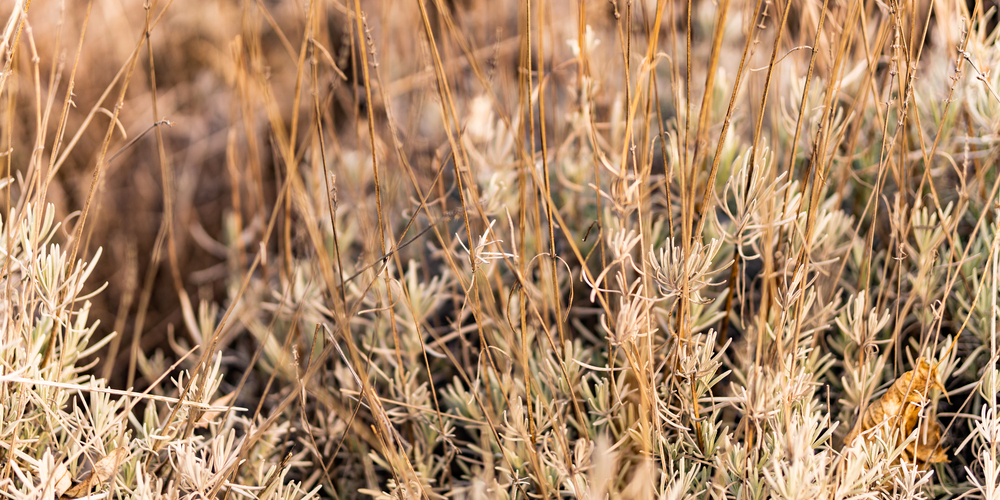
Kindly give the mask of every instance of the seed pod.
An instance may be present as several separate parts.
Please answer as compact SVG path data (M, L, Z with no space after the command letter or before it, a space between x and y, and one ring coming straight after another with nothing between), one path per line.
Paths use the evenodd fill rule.
M936 367L931 366L925 359L920 358L915 369L905 373L897 379L883 396L868 407L861 419L860 426L856 424L844 441L849 445L860 435L869 441L873 440L875 432L897 433L899 439L906 439L921 423L920 413L928 399L928 394L931 388L937 388L944 391L944 387L938 382ZM922 469L931 464L947 461L945 450L939 445L941 434L940 426L935 419L924 418L917 439L906 447L901 455L903 461L918 464Z

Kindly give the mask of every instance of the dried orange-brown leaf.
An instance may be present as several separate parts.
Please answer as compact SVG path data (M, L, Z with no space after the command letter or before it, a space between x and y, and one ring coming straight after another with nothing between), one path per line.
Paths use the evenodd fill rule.
M109 479L114 476L128 451L126 446L121 446L94 464L92 470L86 474L72 487L63 493L63 497L74 498L86 495L94 490Z

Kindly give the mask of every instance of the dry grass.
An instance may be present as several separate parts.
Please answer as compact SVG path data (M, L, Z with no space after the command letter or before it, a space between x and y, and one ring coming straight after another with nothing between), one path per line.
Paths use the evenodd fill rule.
M604 498L1000 498L997 325L1000 278L1000 174L1000 41L995 0L569 1L462 0L252 2L16 0L1 6L0 59L0 214L0 496L7 498Z

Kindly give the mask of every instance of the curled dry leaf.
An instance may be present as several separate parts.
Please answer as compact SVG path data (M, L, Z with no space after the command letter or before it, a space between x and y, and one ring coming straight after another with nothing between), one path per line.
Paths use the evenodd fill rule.
M129 451L126 446L120 446L103 458L94 464L93 468L72 486L62 494L62 498L76 498L87 495L115 475L119 466Z
M921 418L920 412L929 401L928 394L931 388L935 388L944 391L944 387L938 382L936 367L931 366L925 359L920 358L915 369L905 373L897 379L883 396L868 407L860 421L860 425L856 424L845 440L845 444L850 445L860 436L869 441L873 440L875 432L898 432L897 436L901 439L906 439L919 425L919 432L916 440L910 443L902 452L901 459L909 463L915 463L922 468L934 463L947 462L945 450L940 446L941 432L940 426L935 419L927 417Z

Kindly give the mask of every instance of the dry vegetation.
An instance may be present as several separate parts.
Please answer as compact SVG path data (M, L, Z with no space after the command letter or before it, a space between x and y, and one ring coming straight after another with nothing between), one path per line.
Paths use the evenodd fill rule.
M0 497L49 499L558 498L672 499L1000 498L999 325L1000 315L1000 47L996 0L300 0L295 2L200 0L8 0L0 6L0 221Z

